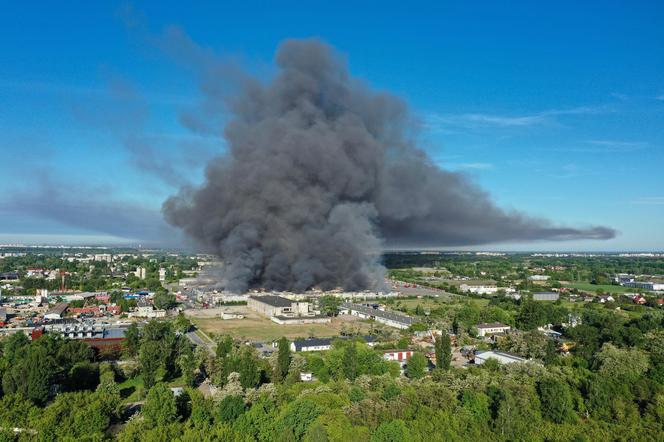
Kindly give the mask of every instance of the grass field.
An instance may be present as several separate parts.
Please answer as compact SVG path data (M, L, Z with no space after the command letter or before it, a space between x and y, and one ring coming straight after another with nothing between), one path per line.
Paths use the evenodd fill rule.
M280 325L273 322L268 318L251 311L246 308L234 307L233 311L240 311L247 316L243 319L223 320L217 315L210 315L205 312L186 311L187 315L194 324L209 336L227 334L241 340L262 341L269 341L278 339L284 336L291 339L301 337L327 337L338 336L342 329L355 330L362 332L367 332L373 327L369 321L365 321L352 317L341 317L333 318L331 323L323 324L310 324Z
M399 305L404 306L409 309L413 309L420 305L424 308L434 309L446 304L446 303L440 300L433 298L423 298L419 299L400 299L396 300L394 304L389 305Z
M563 283L563 286L580 290L591 292L595 292L599 290L609 293L625 293L631 291L631 290L625 287L614 285L598 285L587 283Z

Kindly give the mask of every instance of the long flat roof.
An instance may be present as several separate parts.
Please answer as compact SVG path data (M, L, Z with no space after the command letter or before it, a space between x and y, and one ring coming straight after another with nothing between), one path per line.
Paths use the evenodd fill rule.
M341 307L357 311L366 314L397 322L408 325L415 323L414 319L408 316L391 312L381 310L368 307L362 305L345 302L341 304Z
M305 347L324 346L331 345L334 340L338 340L357 339L352 337L340 336L328 338L315 338L297 339L293 341L295 346L298 352ZM371 343L377 341L375 336L368 335L360 337L365 343Z
M482 351L476 352L475 356L485 360L492 358L494 358L500 361L507 362L524 362L528 360L519 356L508 353L492 350L488 351Z
M275 307L290 307L294 301L290 300L290 299L279 296L273 295L262 295L258 296L253 294L250 298L255 300L269 305Z

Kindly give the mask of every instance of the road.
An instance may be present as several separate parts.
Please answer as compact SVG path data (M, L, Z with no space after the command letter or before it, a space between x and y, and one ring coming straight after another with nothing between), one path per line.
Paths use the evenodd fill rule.
M212 354L216 354L215 349L215 345L213 341L205 335L208 341L204 340L195 330L186 333L187 338L196 346L201 346L205 348ZM200 330L199 333L203 333Z

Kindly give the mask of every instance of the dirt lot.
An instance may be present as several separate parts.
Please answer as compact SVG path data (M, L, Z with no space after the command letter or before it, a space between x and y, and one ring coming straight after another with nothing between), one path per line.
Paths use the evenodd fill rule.
M339 335L341 330L358 330L362 332L368 332L372 326L370 322L349 316L342 316L333 318L331 323L321 324L280 325L273 322L268 318L253 312L245 306L231 306L222 308L200 309L191 309L185 310L185 315L190 318L195 325L209 335L228 334L238 339L254 341L268 341L275 340L283 336L291 339L301 337L330 337ZM244 319L221 320L220 315L222 311L240 313L245 315Z

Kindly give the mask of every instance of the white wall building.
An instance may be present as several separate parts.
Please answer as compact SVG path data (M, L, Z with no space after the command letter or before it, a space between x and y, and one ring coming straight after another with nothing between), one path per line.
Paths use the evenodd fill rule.
M461 284L459 287L461 291L468 293L483 294L494 294L498 292L499 288L494 285L475 285Z
M550 279L550 276L546 275L532 275L527 278L527 279L531 281L546 281Z
M319 311L315 310L311 303L292 300L281 296L271 295L252 295L248 297L247 306L251 309L270 318L274 322L281 324L327 323L331 321L331 318L327 316L321 316Z
M485 337L483 336L490 335L500 333L504 333L510 330L511 328L510 326L500 323L481 323L476 326L478 332L478 336Z
M146 277L146 271L145 267L137 267L136 271L134 273L137 278L141 279L145 279Z

